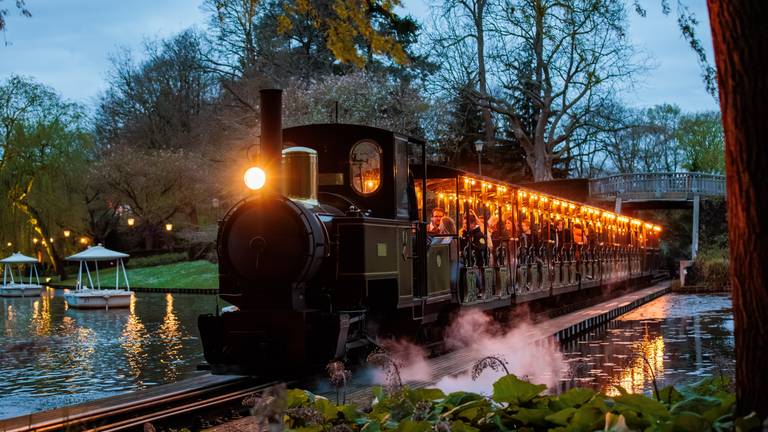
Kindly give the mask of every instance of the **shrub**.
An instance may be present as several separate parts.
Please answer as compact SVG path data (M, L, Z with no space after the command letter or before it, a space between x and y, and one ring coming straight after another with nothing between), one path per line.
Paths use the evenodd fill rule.
M727 289L729 282L728 262L727 251L717 250L712 251L704 251L698 255L689 273L690 278L686 278L686 284L704 285L710 291L721 291Z
M299 389L288 390L273 403L276 411L283 414L274 416L277 422L291 430L314 431L410 431L414 432L445 431L526 430L530 431L569 430L643 430L650 431L759 430L761 423L755 415L739 418L734 416L735 396L728 389L726 378L708 378L692 386L679 389L669 386L659 391L658 399L639 394L630 394L618 386L619 395L610 397L587 388L573 388L559 395L542 394L547 386L531 384L510 374L495 381L491 397L467 392L457 392L446 394L437 389L414 389L403 387L392 393L378 387L373 389L374 401L370 409L362 410L351 404L336 405L327 399Z
M187 261L188 257L186 252L180 252L178 253L169 253L149 256L145 257L131 258L126 265L127 268L138 268L156 266L176 263L178 262Z

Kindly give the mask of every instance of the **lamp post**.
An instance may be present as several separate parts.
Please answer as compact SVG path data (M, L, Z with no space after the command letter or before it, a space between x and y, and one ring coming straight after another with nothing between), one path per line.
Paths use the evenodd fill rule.
M481 139L477 139L474 144L478 157L478 174L482 176L482 167L481 156L484 144L484 143Z

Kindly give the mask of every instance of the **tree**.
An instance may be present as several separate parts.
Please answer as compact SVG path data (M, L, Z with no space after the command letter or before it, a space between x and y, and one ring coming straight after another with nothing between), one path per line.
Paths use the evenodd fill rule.
M60 259L56 244L48 240L55 235L56 227L64 227L60 214L78 214L78 208L74 205L66 210L54 208L60 203L67 202L69 192L79 181L79 170L85 166L85 157L92 145L91 138L86 126L86 117L84 109L78 105L64 101L50 89L36 82L17 76L13 76L0 86L0 178L5 194L2 198L10 205L2 205L2 211L8 211L12 208L21 213L54 269L58 266ZM13 231L22 231L19 226L9 228Z
M419 136L423 135L420 120L427 108L418 90L404 82L392 82L383 75L361 71L342 76L332 76L320 77L306 87L298 83L287 88L284 101L285 122L286 126L303 124L335 122L337 113L339 122L367 125L397 131L401 133Z
M124 143L145 148L175 148L186 147L198 143L206 132L197 128L198 118L209 109L209 104L216 93L216 78L204 68L203 49L200 36L190 29L167 40L151 42L145 46L146 60L138 64L134 63L129 52L123 52L114 58L107 91L102 95L96 115L96 135L100 146L109 146Z
M5 34L7 27L7 23L6 18L10 10L2 5L4 0L0 0L0 30ZM31 17L31 12L27 9L25 4L25 0L15 0L15 6L18 11L22 16L27 17Z
M684 115L681 119L675 135L685 159L682 167L692 172L702 172L716 174L725 174L724 136L719 112L707 112L703 113Z
M451 49L454 45L461 44L468 39L474 42L466 47L473 51L477 67L476 75L471 78L477 82L477 90L481 97L486 97L488 93L488 76L486 64L486 38L485 34L486 22L486 17L490 8L488 0L446 0L440 9L440 16L444 25L440 30L442 34L437 35L435 42L442 50ZM490 108L486 105L481 107L483 122L483 142L490 147L495 141L495 129ZM461 92L465 89L457 89Z
M725 161L727 181L727 202L729 222L730 270L734 316L734 332L736 343L736 390L738 411L744 414L755 410L762 419L768 417L768 375L763 371L768 361L768 303L768 240L768 201L764 198L768 192L764 178L768 168L768 154L763 143L768 133L767 110L768 91L764 71L768 66L768 47L765 42L768 38L768 3L743 0L722 1L707 0L714 46L725 143Z
M213 196L217 196L213 183L209 179L209 164L198 155L182 149L146 149L118 146L107 151L93 167L93 172L98 182L104 185L101 192L114 210L120 207L136 217L138 224L137 228L144 236L146 249L153 249L163 231L163 225L179 214L188 214L191 223L196 223L194 215L198 208L208 205L200 198Z
M532 132L526 132L521 115L516 106L504 98L489 96L488 103L493 110L506 117L523 149L535 181L551 180L554 161L573 150L570 139L578 129L584 127L589 114L598 106L604 104L621 79L628 79L637 68L631 64L632 50L625 37L623 26L625 15L622 3L599 0L581 0L566 2L547 0L505 1L495 19L498 24L496 29L498 50L493 54L501 72L498 79L508 91L517 92L529 99L539 112ZM533 73L529 81L519 79L530 66L528 59L533 59Z

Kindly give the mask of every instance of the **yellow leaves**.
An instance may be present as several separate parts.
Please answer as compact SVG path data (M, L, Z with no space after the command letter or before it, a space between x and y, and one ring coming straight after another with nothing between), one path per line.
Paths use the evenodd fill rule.
M332 15L327 17L321 15L310 0L294 0L291 4L284 6L285 14L278 18L278 32L285 33L292 29L293 23L292 15L297 15L308 18L314 27L325 29L326 45L340 62L354 65L360 68L364 66L367 60L359 48L360 43L367 45L371 54L387 56L397 63L403 65L409 62L408 56L400 44L393 36L380 32L373 24L372 10L376 10L388 14L393 14L394 8L400 4L400 0L335 0L331 7Z
M293 24L291 20L286 16L282 15L278 17L278 32L282 34L286 33L292 29L293 28Z

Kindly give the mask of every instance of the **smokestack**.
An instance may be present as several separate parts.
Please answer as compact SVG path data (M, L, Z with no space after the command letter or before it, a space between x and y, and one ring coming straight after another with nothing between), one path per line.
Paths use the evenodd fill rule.
M260 148L260 163L267 167L273 172L277 172L276 168L280 166L282 147L282 90L278 89L262 89L260 92L260 109L261 125Z

